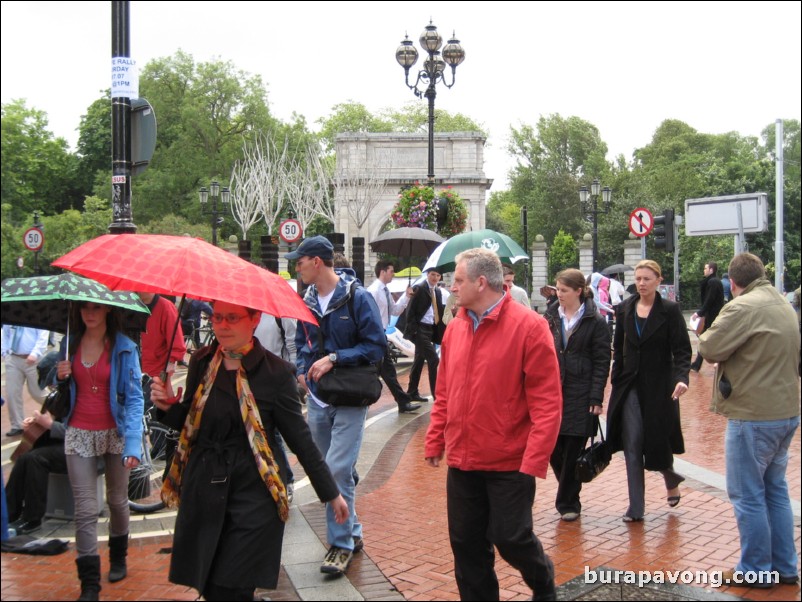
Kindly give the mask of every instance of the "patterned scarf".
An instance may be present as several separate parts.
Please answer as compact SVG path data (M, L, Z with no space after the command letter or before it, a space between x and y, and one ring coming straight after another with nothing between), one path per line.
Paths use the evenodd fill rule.
M174 508L179 505L182 474L187 464L192 447L200 428L203 410L212 388L218 370L223 361L224 355L230 359L242 359L253 347L253 340L245 346L233 352L224 352L219 346L209 365L203 380L195 392L191 407L182 429L171 467L161 489L161 497L168 507ZM268 444L255 400L251 391L244 366L240 365L237 375L237 392L242 418L258 470L278 508L279 515L282 521L287 521L289 514L289 507L286 489L280 478L278 468Z

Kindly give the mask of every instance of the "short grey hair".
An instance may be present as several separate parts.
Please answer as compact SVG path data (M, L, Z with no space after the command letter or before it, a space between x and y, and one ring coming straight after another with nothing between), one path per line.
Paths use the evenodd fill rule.
M488 286L495 292L503 292L503 274L502 265L499 257L493 252L489 250L481 248L470 249L458 254L455 259L456 265L465 261L467 275L470 280L475 281L480 276L484 276L488 282Z

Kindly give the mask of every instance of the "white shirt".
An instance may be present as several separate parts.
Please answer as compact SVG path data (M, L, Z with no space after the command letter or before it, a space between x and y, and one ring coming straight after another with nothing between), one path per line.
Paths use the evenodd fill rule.
M405 292L397 301L393 302L391 293L385 284L381 280L376 279L367 287L367 291L371 293L375 300L379 309L383 326L386 329L390 322L390 316L396 316L402 314L408 303L408 298ZM390 305L388 308L388 296L389 295Z
M610 303L614 306L620 303L624 299L625 291L623 284L616 279L610 277L609 282Z

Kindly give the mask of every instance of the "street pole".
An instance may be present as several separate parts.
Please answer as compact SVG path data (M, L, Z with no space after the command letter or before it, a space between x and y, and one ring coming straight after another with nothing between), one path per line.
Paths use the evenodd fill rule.
M112 95L112 197L113 221L107 229L112 234L135 233L137 228L133 222L131 202L131 177L132 173L131 146L131 102L128 96L116 96ZM130 2L126 0L113 0L112 5L112 59L130 59Z
M212 244L217 247L217 234L218 226L223 222L224 211L218 211L217 200L220 198L224 207L229 203L230 195L229 188L223 187L221 191L218 181L212 181L210 184L210 191L203 187L199 190L199 198L201 205L201 215L211 215L212 219L211 225L212 227ZM205 209L209 196L211 196L212 204L212 209L208 213Z
M611 201L612 189L606 186L602 189L601 184L598 178L593 179L590 190L587 186L582 186L579 190L580 202L582 210L585 214L592 216L593 232L593 245L592 272L598 272L598 214L606 214L610 211ZM598 199L601 193L604 207L603 209L598 209Z
M428 165L427 182L433 189L435 184L434 161L434 133L435 115L434 111L436 94L435 84L435 80L431 80L429 85L425 94L428 100Z

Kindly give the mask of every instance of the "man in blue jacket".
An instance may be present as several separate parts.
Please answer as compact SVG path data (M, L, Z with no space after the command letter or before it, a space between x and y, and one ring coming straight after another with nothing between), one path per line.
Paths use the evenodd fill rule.
M329 405L318 392L317 382L337 365L345 366L380 362L385 352L386 340L378 308L371 294L347 273L336 274L333 265L333 246L325 237L315 236L304 240L295 251L285 255L286 259L296 260L296 272L305 285L309 285L305 295L305 302L318 321L319 327L299 321L296 336L298 382L308 393L308 423L314 440L325 458L340 491L349 506L349 517L343 524L337 524L332 509L327 506L327 538L330 548L320 568L321 572L331 574L344 574L355 552L362 550L362 525L358 522L355 511L356 464L362 441L367 408Z

